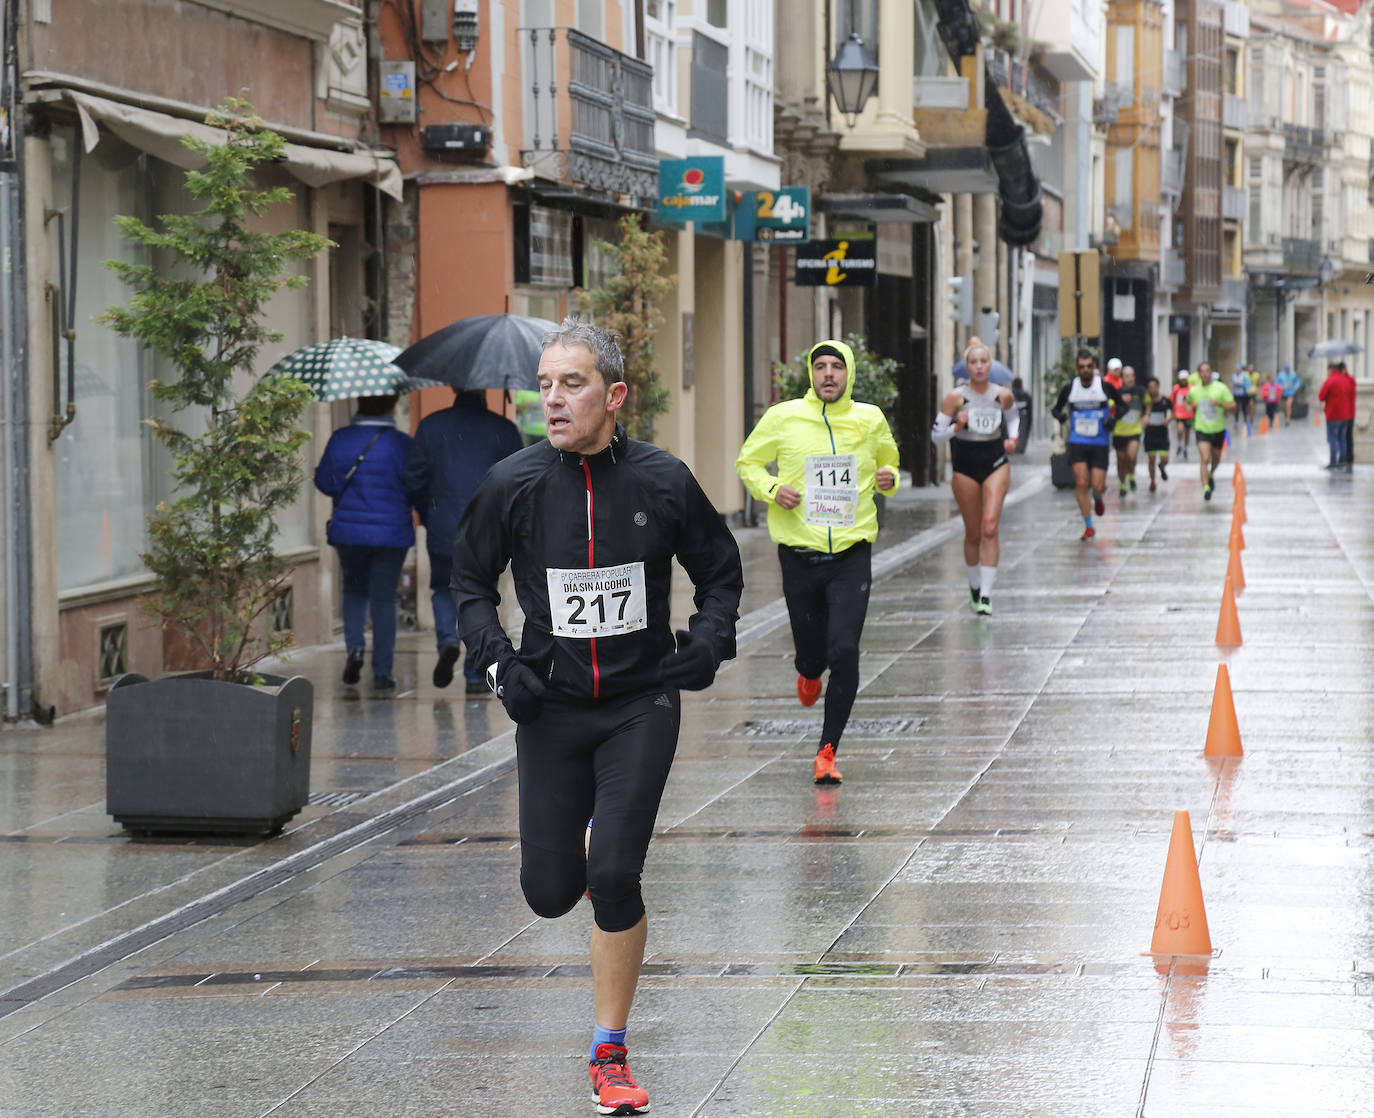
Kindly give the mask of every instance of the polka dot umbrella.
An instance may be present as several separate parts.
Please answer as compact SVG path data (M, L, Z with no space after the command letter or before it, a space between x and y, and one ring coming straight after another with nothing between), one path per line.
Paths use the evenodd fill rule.
M402 352L400 348L378 340L343 337L299 349L278 361L266 376L287 377L301 381L311 387L317 399L324 401L408 393L420 388L439 386L440 381L411 377L391 361Z

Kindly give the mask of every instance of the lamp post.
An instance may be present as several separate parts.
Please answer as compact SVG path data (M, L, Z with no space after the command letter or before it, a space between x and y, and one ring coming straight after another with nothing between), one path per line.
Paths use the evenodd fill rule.
M859 114L876 91L879 72L877 58L856 33L851 32L827 67L827 86L830 94L845 116L847 125L852 128Z
M1319 266L1319 309L1320 319L1317 333L1319 341L1327 336L1327 324L1326 297L1327 287L1331 284L1334 274L1334 264L1328 256L1323 256Z

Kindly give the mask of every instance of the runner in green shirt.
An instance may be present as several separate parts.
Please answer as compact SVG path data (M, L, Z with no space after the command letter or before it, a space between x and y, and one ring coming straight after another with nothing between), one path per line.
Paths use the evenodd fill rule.
M1112 445L1116 452L1119 484L1119 496L1125 499L1128 489L1133 493L1137 488L1135 472L1140 440L1142 435L1145 404L1144 392L1136 383L1136 375L1133 366L1126 366L1121 369L1122 382L1118 387L1120 409L1112 433Z
M1214 488L1213 476L1225 443L1225 414L1234 412L1237 406L1230 389L1223 383L1214 379L1211 365L1204 361L1197 370L1199 383L1190 389L1187 399L1197 410L1193 425L1200 457L1200 475L1205 500L1211 501Z

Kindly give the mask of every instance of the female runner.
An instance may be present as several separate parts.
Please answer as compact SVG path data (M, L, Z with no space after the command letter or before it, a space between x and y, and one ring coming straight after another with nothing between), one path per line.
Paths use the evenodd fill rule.
M978 615L992 615L991 597L999 558L999 520L1010 480L1009 454L1016 450L1019 431L1019 412L1011 389L989 383L992 360L988 348L975 337L964 354L969 380L955 387L943 400L931 435L936 444L951 440L952 487L965 527L964 550L969 582L971 608ZM1003 424L1009 437L1003 438Z

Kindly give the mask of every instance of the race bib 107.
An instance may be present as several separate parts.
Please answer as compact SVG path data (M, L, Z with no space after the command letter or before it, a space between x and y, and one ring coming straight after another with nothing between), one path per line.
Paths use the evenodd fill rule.
M619 566L584 569L546 569L548 594L554 635L575 638L590 638L622 634L644 629L647 625L644 567L642 561Z

